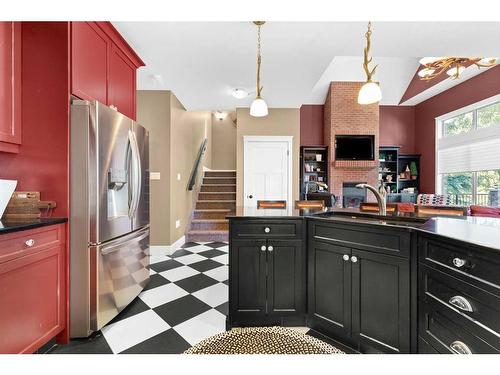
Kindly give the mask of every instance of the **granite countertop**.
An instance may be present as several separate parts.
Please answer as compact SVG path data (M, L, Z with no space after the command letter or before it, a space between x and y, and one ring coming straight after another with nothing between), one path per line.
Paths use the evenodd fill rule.
M20 221L14 221L0 220L0 235L13 232L26 230L40 227L57 224L63 223L67 222L68 218L58 217L52 218L42 218L34 220Z
M308 217L314 219L359 224L404 228L410 230L416 230L427 233L500 251L500 219L483 217L459 216L439 216L419 215L415 213L402 213L392 214L382 217L375 213L364 212L357 209L328 208L320 209L296 209L292 208L280 209L258 209L254 207L237 207L235 213L227 216L229 218L304 218Z

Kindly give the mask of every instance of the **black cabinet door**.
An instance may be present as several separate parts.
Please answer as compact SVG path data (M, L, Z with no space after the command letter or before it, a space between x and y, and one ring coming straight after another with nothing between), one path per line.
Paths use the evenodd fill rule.
M410 353L410 297L409 274L409 260L397 257L353 249L350 261L352 268L352 337L359 343L361 352Z
M349 261L352 249L319 241L310 240L308 251L308 311L309 323L312 328L342 341L350 344L351 328L351 265Z
M267 310L268 314L276 314L281 316L296 315L305 312L305 282L306 274L303 244L302 240L267 240L267 265L268 269L267 284Z
M266 266L267 246L265 240L237 240L231 241L230 262L230 307L232 319L237 319L247 317L257 317L265 314L266 302Z

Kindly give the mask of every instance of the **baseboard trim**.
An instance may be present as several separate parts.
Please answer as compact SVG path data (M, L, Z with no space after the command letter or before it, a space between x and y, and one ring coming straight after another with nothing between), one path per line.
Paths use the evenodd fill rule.
M180 237L180 238L170 245L151 245L150 248L150 255L153 256L167 256L171 255L185 243L185 236Z

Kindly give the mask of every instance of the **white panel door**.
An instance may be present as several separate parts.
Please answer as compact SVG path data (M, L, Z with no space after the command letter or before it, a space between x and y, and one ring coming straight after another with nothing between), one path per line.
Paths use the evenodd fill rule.
M281 139L284 137L249 137L245 139L244 160L244 202L245 206L256 206L258 200L283 200L287 201L287 206L290 206L289 198L290 162L289 157L291 145L291 140Z

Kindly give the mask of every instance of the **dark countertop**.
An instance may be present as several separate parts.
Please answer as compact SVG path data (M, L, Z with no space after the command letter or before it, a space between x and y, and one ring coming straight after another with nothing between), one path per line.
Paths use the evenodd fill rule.
M32 229L40 227L46 226L63 223L67 222L68 218L61 218L43 218L34 220L20 221L8 221L4 220L0 221L0 235L3 234L20 231Z
M459 216L450 217L446 216L431 217L427 215L418 215L414 213L407 213L389 214L384 218L375 213L362 212L358 209L327 208L323 209L298 210L293 208L281 209L259 209L252 207L237 207L235 213L227 216L230 218L306 218L347 223L394 227L416 230L427 233L500 251L500 219L483 217Z

